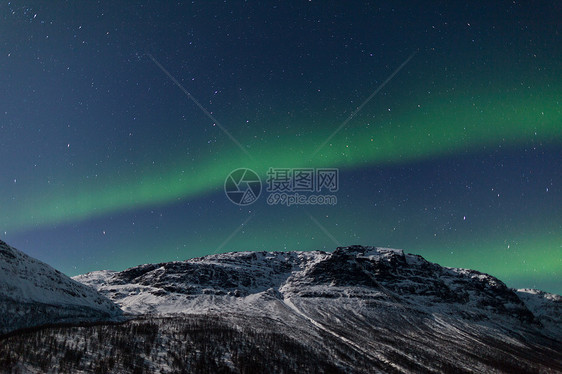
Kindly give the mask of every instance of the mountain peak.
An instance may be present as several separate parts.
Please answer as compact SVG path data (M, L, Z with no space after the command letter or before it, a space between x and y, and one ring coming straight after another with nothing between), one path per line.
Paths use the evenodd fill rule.
M350 255L370 257L372 256L379 257L385 257L389 258L394 257L398 257L405 258L404 250L398 249L369 246L356 245L352 245L348 246L337 247L333 254L336 255Z
M120 272L98 271L73 278L94 288L120 306L132 318L122 325L79 329L60 328L23 339L33 352L42 351L54 362L71 361L72 367L85 368L92 362L106 362L117 357L116 371L130 371L130 362L142 362L146 367L172 373L169 364L200 363L208 370L210 362L225 368L252 371L247 359L254 357L265 367L290 367L289 372L481 372L560 371L562 364L556 357L562 340L561 297L534 290L512 290L495 277L474 270L444 267L400 250L365 246L338 247L334 252L237 252L218 254L181 261L141 265ZM8 246L0 246L0 275L10 272L22 289L26 291L30 278L34 286L54 297L71 289L73 284L47 266ZM7 309L0 296L0 327L10 324L1 318L39 310L33 317L49 316L54 321L102 319L113 314L103 300L94 313L90 304L64 303L64 297L50 299L60 304L46 306L46 300L25 299L25 291L12 290L19 309ZM65 349L67 340L78 341L76 347L89 347L84 363L75 360L77 352ZM22 346L17 339L0 356L9 354L8 363L20 360L10 352ZM45 353L45 347L53 341L62 342L61 351ZM83 286L77 292L95 292ZM97 296L89 294L82 299L93 300ZM55 284L49 284L47 279L61 279ZM327 363L324 370L318 367L319 362ZM4 287L0 295L6 295L8 288Z
M96 291L73 280L46 264L27 255L0 240L0 335L17 329L64 322L78 322L109 319L119 316L121 312L117 306Z
M221 303L230 303L232 297L243 299L257 296L281 300L295 297L337 299L343 296L360 300L380 300L399 309L408 308L425 314L444 313L455 318L477 321L507 319L538 326L540 322L517 294L500 280L490 275L473 270L443 267L414 254L406 254L404 250L369 246L353 245L337 248L332 252L236 252L211 255L190 260L167 263L141 265L121 272L102 273L96 272L74 278L96 288L118 304L127 312L135 314L151 313L164 314L203 311L209 303L198 303L201 297L212 296Z

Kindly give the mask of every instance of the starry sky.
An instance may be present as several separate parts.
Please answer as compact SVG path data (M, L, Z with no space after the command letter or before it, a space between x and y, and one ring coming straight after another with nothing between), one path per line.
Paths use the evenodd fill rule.
M341 245L359 244L402 248L445 266L472 268L495 275L512 287L531 287L562 294L562 6L556 2L510 2L254 1L133 2L97 1L1 1L0 6L0 238L71 276L99 269L120 270L143 263L181 260L213 253L247 250L332 250ZM337 205L268 205L265 191L268 168L338 168ZM233 205L223 190L228 173L237 168L253 169L263 181L262 195L252 205Z

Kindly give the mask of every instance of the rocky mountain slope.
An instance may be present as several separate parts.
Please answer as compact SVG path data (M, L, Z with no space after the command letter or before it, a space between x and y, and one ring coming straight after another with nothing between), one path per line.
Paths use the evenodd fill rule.
M73 280L44 263L28 256L0 240L0 335L19 329L49 324L87 322L112 319L122 314L120 310L114 303L91 288Z
M429 313L441 313L463 319L476 321L506 319L541 327L541 321L551 322L549 332L559 334L557 322L560 322L562 302L560 296L533 290L512 290L495 277L473 270L443 267L427 261L418 255L406 254L401 250L382 248L354 246L337 249L333 252L242 252L213 255L181 262L141 265L121 272L99 271L73 277L78 281L97 289L121 306L127 313L170 315L187 312L192 313L208 311L223 303L240 306L242 312L266 301L286 302L296 298L336 300L342 302L356 299L361 301L376 300L406 311L413 310Z
M220 254L178 262L142 265L120 272L100 271L74 277L79 281L96 289L120 306L131 319L121 324L84 327L54 327L0 340L0 367L12 368L8 372L43 372L48 369L57 372L89 373L93 372L178 373L196 372L253 373L269 372L292 373L397 373L452 372L458 373L521 372L562 372L561 297L534 290L513 290L493 276L470 270L444 267L400 250L372 247L352 246L337 249L333 252L247 252Z
M94 272L74 278L94 287L118 304L126 313L161 318L194 318L201 315L214 316L233 329L279 334L291 341L300 343L317 353L328 352L328 363L334 367L353 372L412 372L449 371L464 372L562 370L561 296L526 290L517 291L509 288L495 277L472 270L443 267L399 250L371 247L354 246L337 249L333 252L247 252L220 254L179 262L143 265L120 272ZM226 365L228 350L217 361Z

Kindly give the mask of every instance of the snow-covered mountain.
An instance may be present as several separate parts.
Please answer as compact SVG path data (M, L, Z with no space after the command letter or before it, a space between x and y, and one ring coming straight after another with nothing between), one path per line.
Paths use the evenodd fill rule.
M103 372L171 373L192 372L258 373L265 372L302 373L388 373L453 372L457 373L520 372L562 372L561 297L534 290L512 290L495 277L472 270L443 267L399 250L372 247L353 246L339 248L332 252L246 252L219 254L178 262L142 265L119 272L101 270L73 278L97 290L120 306L130 317L125 323L82 327L55 327L30 334L4 339L0 345L0 367L15 368L23 372L64 371L78 373ZM27 264L30 258L6 246L0 256ZM57 294L69 288L67 281L41 287ZM27 282L45 285L27 271ZM63 300L53 295L42 301ZM24 281L12 281L23 290Z
M93 289L73 280L46 264L30 257L0 240L0 335L19 329L33 327L47 324L87 322L112 319L122 314L121 310L112 302Z
M562 296L541 291L534 289L519 289L516 292L520 299L524 302L526 307L532 312L536 320L540 322L542 326L552 331L557 331L561 336L562 326Z
M74 277L78 281L97 289L121 306L124 311L131 314L148 314L171 315L179 313L207 312L224 303L240 306L242 312L253 305L255 300L270 300L284 302L297 298L304 299L320 298L330 300L377 300L405 310L414 309L430 313L441 313L470 320L483 320L503 318L539 326L541 319L560 322L561 296L530 290L512 290L495 277L473 270L443 267L427 261L418 255L406 254L401 250L382 248L353 246L338 249L333 252L241 252L212 255L181 262L142 265L120 272L98 271Z
M424 372L428 371L485 372L496 370L511 372L542 370L562 370L561 296L536 291L511 289L495 277L472 270L442 267L419 256L392 249L356 246L338 248L333 252L244 252L213 255L180 262L143 265L120 272L95 272L75 277L79 281L95 288L119 305L126 313L170 320L185 321L196 316L213 316L237 331L246 329L281 335L310 349L317 354L328 352L327 363L348 372ZM226 356L216 360L228 360L228 349L224 347ZM167 330L164 322L159 332Z

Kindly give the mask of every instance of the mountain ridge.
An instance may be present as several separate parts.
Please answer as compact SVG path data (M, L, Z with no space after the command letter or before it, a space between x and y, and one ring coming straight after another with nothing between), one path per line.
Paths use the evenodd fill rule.
M0 240L0 335L6 334L16 330L35 327L48 324L89 322L110 320L121 315L120 309L108 299L101 295L96 291L70 278L48 265L31 257Z
M377 247L350 246L337 248L334 252L313 251L307 252L235 252L205 256L183 261L141 265L119 272L101 271L78 276L73 278L94 287L121 306L124 311L133 314L157 313L168 314L202 310L191 302L198 296L230 299L235 298L261 297L281 300L292 297L308 298L312 297L337 298L342 296L372 298L384 300L402 308L414 306L430 313L442 310L445 305L455 310L462 317L485 320L493 316L502 316L540 327L544 321L560 335L554 325L559 322L560 296L543 292L533 292L511 289L496 277L475 270L445 267L430 262L418 255L408 254L401 250ZM544 300L551 300L553 305L550 313L535 306L544 304ZM532 304L536 308L527 307L526 302Z
M509 372L562 371L561 296L537 291L511 289L495 276L468 269L443 267L402 250L374 247L350 246L338 248L332 252L235 252L205 256L184 261L142 265L119 272L94 272L74 278L94 287L122 307L126 313L153 318L169 318L173 321L202 317L219 319L236 331L253 331L280 336L312 349L311 357L332 351L326 363L345 372L481 372L500 371Z
M82 284L79 293L101 297L121 307L125 317L119 322L82 326L58 325L4 337L0 346L0 368L13 368L25 372L65 371L79 373L103 372L172 373L195 372L382 373L454 372L459 373L516 372L562 372L561 296L534 290L513 290L495 277L474 270L444 267L402 250L374 247L351 246L338 248L332 252L235 252L205 256L183 261L141 265L119 272L104 270L73 277ZM0 264L16 262L15 270L26 268L25 276L32 276L28 269L36 269L36 263L10 247L2 248ZM44 273L55 279L61 275L49 267L40 267ZM42 311L43 315L59 317L58 309ZM62 278L60 285L79 287ZM51 285L40 276L34 283ZM107 316L99 321L115 321Z

